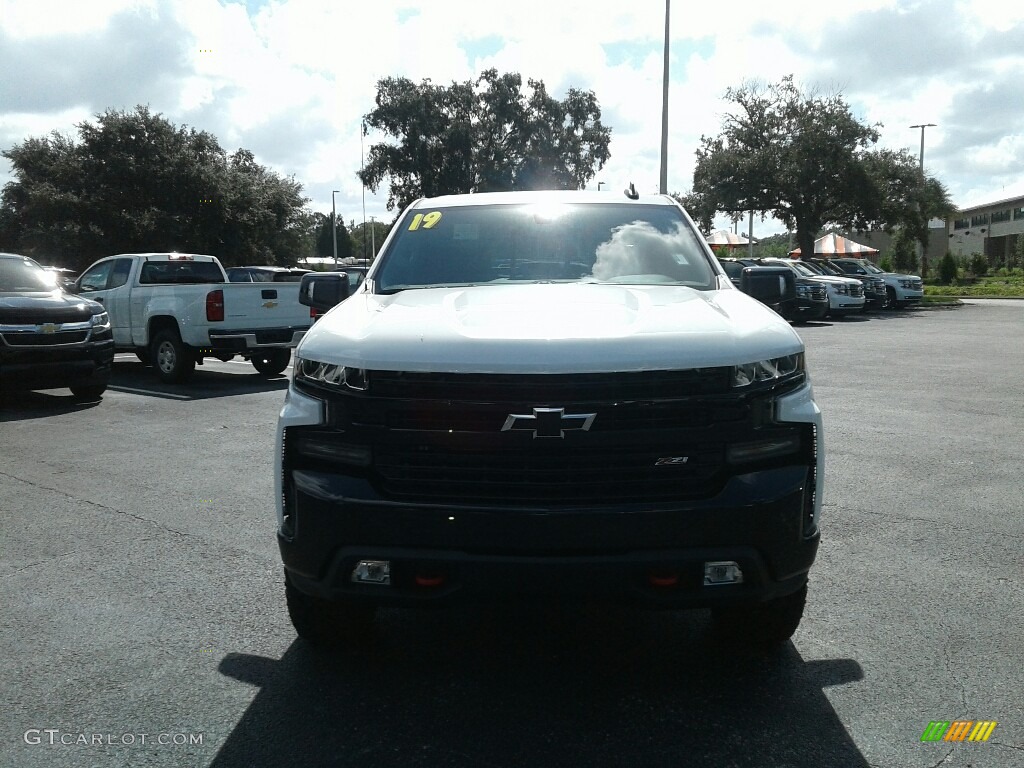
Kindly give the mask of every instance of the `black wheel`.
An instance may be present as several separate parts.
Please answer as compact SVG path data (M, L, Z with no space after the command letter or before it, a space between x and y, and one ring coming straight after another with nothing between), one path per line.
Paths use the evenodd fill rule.
M161 381L168 383L177 383L185 381L194 371L196 362L194 357L182 341L176 329L167 328L156 333L151 343L151 360Z
M367 638L372 628L375 611L374 605L340 601L327 601L307 595L294 587L286 575L285 583L288 612L292 623L299 637L317 649L335 649L356 645Z
M718 608L712 610L712 617L716 630L725 637L738 643L759 646L774 646L783 643L793 636L802 618L808 586L804 585L800 590L789 595L756 605L733 608Z
M888 285L886 289L887 301L885 308L887 309L894 310L900 307L895 289Z
M144 348L140 348L135 351L135 355L136 355L138 359L143 365L148 366L152 364L152 358L150 352Z
M107 387L107 383L101 384L77 385L70 385L69 387L75 399L81 401L93 401L100 400Z
M291 359L291 350L286 348L274 348L265 350L259 350L253 353L251 357L251 362L253 366L260 374L267 375L276 375L282 373L287 367Z

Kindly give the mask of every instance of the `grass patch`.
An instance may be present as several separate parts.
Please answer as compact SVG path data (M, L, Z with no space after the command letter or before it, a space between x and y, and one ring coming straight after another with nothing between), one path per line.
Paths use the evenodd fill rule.
M959 298L953 296L931 295L926 294L920 302L921 306L958 306L962 304Z
M957 296L976 297L994 297L998 298L1013 297L1024 298L1024 285L1002 282L983 283L979 282L974 284L941 286L937 285L925 285L925 297L953 297Z
M975 277L960 278L950 285L935 285L930 281L925 286L925 296L932 296L1003 297L1024 297L1024 274L1019 270L1014 270L1010 274Z

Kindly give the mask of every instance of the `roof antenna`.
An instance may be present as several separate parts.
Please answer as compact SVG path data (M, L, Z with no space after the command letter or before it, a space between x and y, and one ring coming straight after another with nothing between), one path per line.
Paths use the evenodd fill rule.
M633 182L630 182L629 187L624 190L624 194L628 199L635 200L639 199L639 195L636 190Z

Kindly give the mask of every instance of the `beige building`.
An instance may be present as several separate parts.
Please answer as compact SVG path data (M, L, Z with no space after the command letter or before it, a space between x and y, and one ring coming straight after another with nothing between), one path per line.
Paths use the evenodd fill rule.
M963 209L946 221L946 236L949 242L948 250L955 255L985 254L993 264L1002 262L1015 252L1018 239L1024 232L1024 196Z

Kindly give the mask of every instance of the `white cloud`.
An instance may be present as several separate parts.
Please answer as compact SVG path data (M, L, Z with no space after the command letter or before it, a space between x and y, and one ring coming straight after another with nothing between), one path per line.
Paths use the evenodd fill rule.
M66 132L95 112L147 103L171 120L214 132L225 148L248 147L263 162L303 182L316 210L330 210L331 189L338 189L338 211L346 219L362 217L362 188L355 176L360 164L360 118L373 107L377 80L391 75L444 83L472 79L486 66L542 79L556 97L572 86L595 91L612 130L611 160L595 178L615 193L632 180L642 192L656 189L660 152L663 2L626 3L603 0L521 0L515 4L452 0L341 3L336 0L273 0L251 13L245 3L228 0L0 0L0 45L49 44L49 69L21 93L17 82L4 83L0 114L4 146L55 128ZM727 107L724 90L754 78L770 82L792 72L803 85L842 92L860 118L883 124L881 145L917 152L919 134L908 126L922 122L938 123L926 136L926 165L950 187L955 200L1001 195L1021 174L1024 105L1016 98L999 99L1020 72L1024 51L1016 44L1024 30L1024 7L997 0L940 0L927 4L874 0L838 3L798 0L769 3L742 0L728 4L672 4L672 83L670 91L669 188L683 192L691 186L694 155L701 135L716 135ZM155 20L175 27L174 48L144 60L139 52L138 68L163 68L160 72L130 72L115 77L95 62L97 40L111 50ZM385 189L367 196L367 214L387 219ZM59 72L66 70L94 80L61 88ZM761 235L781 228L772 221L754 227ZM0 163L0 185L9 167ZM959 147L970 142L969 157Z

